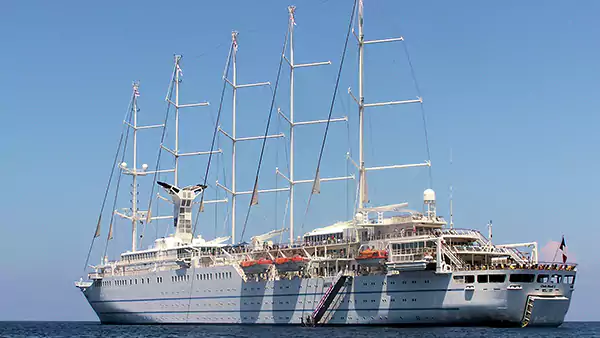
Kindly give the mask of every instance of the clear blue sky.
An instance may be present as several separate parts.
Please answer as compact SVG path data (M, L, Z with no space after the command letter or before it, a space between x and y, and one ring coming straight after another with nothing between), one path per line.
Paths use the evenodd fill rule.
M211 101L211 108L199 108L182 113L182 151L207 150L222 86L221 77L232 28L240 32L239 82L274 81L287 21L285 1L180 2L177 6L156 2L78 2L4 1L0 13L0 94L3 193L0 197L3 218L0 227L0 320L93 320L95 316L72 282L80 277L134 79L141 81L141 124L160 123L165 113L164 99L175 53L184 54L182 94L182 102ZM598 198L598 168L600 49L597 44L600 28L596 22L600 4L594 1L479 2L365 1L366 39L405 36L425 103L433 170L433 188L437 191L440 213L448 215L448 184L454 183L456 226L485 230L486 221L493 219L496 243L536 241L542 246L565 235L570 254L581 265L568 320L597 320L599 265L595 251L598 222L593 214ZM296 58L300 62L332 60L333 66L297 70L296 119L326 118L352 3L348 1L320 1L297 1ZM420 162L427 158L419 105L372 109L368 110L366 160L373 165ZM366 102L410 98L417 95L401 45L370 46L366 54ZM356 45L351 43L334 115L349 115L351 123L332 126L321 176L346 175L345 151L357 152L357 111L345 89L356 86ZM297 234L347 217L346 200L353 200L354 184L326 183L304 216L309 187L298 188ZM369 176L370 197L374 204L409 201L414 209L421 209L422 190L429 186L426 168L376 173ZM238 136L262 135L269 106L269 89L240 90ZM285 206L273 196L261 195L261 204L252 212L245 238L281 226ZM298 132L298 179L313 176L323 126L312 126ZM274 166L285 169L285 147L282 140L269 142L261 179L263 188L275 186ZM251 189L259 143L240 145L239 190ZM225 205L216 210L209 206L201 218L200 233L209 238L227 233ZM182 185L202 182L206 158L182 161ZM140 162L154 165L159 133L151 131L140 137ZM129 246L129 224L119 220L109 252L112 257ZM214 179L229 183L229 157L217 157L218 169L211 173L209 195L215 197ZM276 104L288 113L287 78L285 71ZM231 94L227 92L221 125L230 131ZM164 234L166 222L149 228L144 247L156 233ZM249 199L242 197L238 215L240 229ZM147 179L140 195L142 206L148 203ZM272 132L285 131L284 124L274 119ZM229 144L221 137L220 145L228 155ZM98 261L102 251L94 250L92 264ZM455 163L448 165L451 147ZM127 195L118 204L127 207Z

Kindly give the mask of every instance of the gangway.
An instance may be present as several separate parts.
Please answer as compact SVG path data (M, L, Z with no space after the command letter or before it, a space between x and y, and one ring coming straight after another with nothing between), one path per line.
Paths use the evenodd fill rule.
M343 270L336 275L334 280L330 286L313 312L310 320L309 325L314 326L319 325L321 320L333 302L341 289L344 285L348 279L353 278L350 276L345 274Z

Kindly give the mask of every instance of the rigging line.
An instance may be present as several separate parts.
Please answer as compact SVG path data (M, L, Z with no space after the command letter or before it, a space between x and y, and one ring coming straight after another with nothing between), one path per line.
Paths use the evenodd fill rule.
M290 28L288 28L285 35L283 47L280 57L276 80L274 88L267 122L266 126L259 159L255 180L253 188L253 196L258 190L257 186L263 157L272 116L273 110L275 103L276 95L280 78L282 66L287 45ZM251 198L248 209L245 219L240 239L243 240L252 205L252 198Z
M227 84L226 80L229 73L230 63L234 46L233 40L230 46L226 63L223 75L223 85L220 99L219 106L215 123L215 127L213 132L210 151L207 165L204 177L204 181L203 185L206 186L207 181L212 160L214 147L215 145L219 127L220 117L221 115L225 92ZM204 188L201 193L200 206L197 211L192 232L192 236L195 236L195 232L198 222L199 215L202 208L204 202L205 190Z
M408 49L406 41L402 43L407 59L410 68L411 76L415 86L419 98L422 98L421 92L418 83L415 72L410 55ZM428 160L431 164L431 158L429 142L427 126L424 105L421 100L420 106L423 124ZM432 179L432 170L431 165L428 168L429 176L429 180L430 188L433 184Z
M110 187L116 166L121 147L122 146L123 138L126 128L128 132L129 127L123 122L123 125L117 149L111 169L111 174L110 172L108 183L107 183L101 208L100 213L98 219L98 224L100 224L102 215L105 205ZM98 229L96 228L95 232L90 245L86 259L83 269L84 273L87 267L93 246L96 237L96 233ZM123 121L131 119L131 109L134 97L134 94L132 94L129 105L125 114Z
M160 145L159 146L153 179L151 187L149 202L147 210L147 218L146 223L149 223L151 220L151 209L153 200L154 190L157 181L160 164L161 155L167 129L167 124L169 116L171 105L168 101L171 101L172 96L174 88L174 84L177 70L177 61L173 67L172 75L170 84L165 99L167 102L167 106L165 116L163 123L163 127L161 135Z
M215 203L214 213L214 236L216 239L217 235L218 213L218 204L220 203ZM219 187L215 187L215 200L219 200L220 194L219 195L220 189L217 188ZM218 175L220 168L220 161L216 160L216 171L217 175ZM217 146L217 149L220 148L220 137L217 136L216 142ZM203 204L200 204L199 208L201 208ZM214 120L213 118L213 122L215 122Z
M234 41L232 41L230 46L226 63L223 75L223 85L215 123L207 165L204 177L204 181L203 185L206 186L212 159L213 152L217 137L219 128L219 125L227 82L226 80L229 73L230 63L234 46ZM186 323L189 319L190 310L194 283L194 279L196 268L196 264L191 260L192 270L192 280L190 284L190 290L188 298L188 302L186 316ZM200 203L197 211L192 232L192 237L194 237L200 213L203 205L205 193L205 189L202 189ZM192 259L194 255L194 252L192 252Z
M118 175L115 189L115 193L112 206L111 225L114 229L114 215L115 217L114 211L116 207L121 179L123 175L122 174L123 169L119 167L119 175ZM126 151L128 140L129 132L130 128L127 128L125 138L125 142L123 146L123 152L121 158L121 163L123 163L125 159ZM109 233L107 236L106 244L105 245L103 257L106 256L111 234ZM128 122L130 125L132 118L132 114L130 114ZM132 198L137 198L137 196L132 196ZM132 214L133 217L137 217L135 216Z
M288 149L286 145L284 148L286 158L286 162L287 174L289 175L290 170L289 159ZM280 125L280 121L281 123L282 116L278 114L278 129L279 133L281 132ZM285 141L285 140L289 141L289 140L286 135L287 134L282 134L284 135L282 139ZM269 88L270 88L272 95L273 93L273 88L269 83ZM275 103L275 105L279 107L279 105L276 100ZM286 144L287 146L287 141Z
M355 0L353 6L352 12L349 23L343 51L339 68L336 81L327 121L319 156L315 173L315 182L319 177L319 171L322 158L330 124L335 102L337 95L342 71L347 49L349 38L352 30L352 26L355 13L356 9L357 1L361 0ZM314 194L313 192L310 193L301 227L302 230L304 228L304 224L306 219L312 198Z

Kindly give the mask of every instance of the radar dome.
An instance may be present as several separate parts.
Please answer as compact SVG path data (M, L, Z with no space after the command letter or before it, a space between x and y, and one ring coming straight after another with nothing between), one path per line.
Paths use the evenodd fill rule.
M428 189L424 191L424 201L435 201L436 199L434 190L430 189Z

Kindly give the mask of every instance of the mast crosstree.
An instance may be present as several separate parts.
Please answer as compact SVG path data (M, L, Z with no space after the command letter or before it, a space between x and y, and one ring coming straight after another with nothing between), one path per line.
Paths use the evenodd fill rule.
M296 180L294 173L295 169L294 154L295 145L294 134L295 127L301 126L328 123L327 119L323 120L303 121L295 121L294 110L294 69L299 68L327 65L331 65L331 61L317 62L312 63L296 64L294 58L294 40L293 32L296 25L295 18L295 6L288 6L289 20L288 26L289 32L289 60L284 53L283 57L290 67L290 106L289 117L285 115L281 109L278 109L278 113L287 121L290 127L289 147L290 151L289 164L289 177L286 177L277 167L276 173L285 179L289 183L290 198L289 209L290 239L290 243L294 243L294 199L295 191L294 187L296 184L309 183L313 183L313 192L318 193L318 188L321 182L338 181L343 180L354 179L354 175L336 177ZM329 122L348 122L348 116L330 119Z
M285 137L282 133L278 134L262 136L237 137L237 125L236 121L237 115L237 89L266 86L270 86L270 82L261 82L246 84L237 84L237 63L238 41L238 32L233 30L232 35L233 54L232 52L232 78L230 81L225 75L223 80L233 89L232 100L232 125L231 134L228 133L219 126L217 130L232 141L232 170L231 187L229 188L217 181L216 185L224 190L231 195L231 242L235 245L236 235L236 214L237 196L242 195L253 195L253 198L257 198L257 193L263 193L283 191L287 191L288 188L258 190L257 186L252 191L237 191L236 173L237 169L236 158L236 146L237 142L244 141L260 140Z
M365 103L364 92L364 49L365 45L393 42L399 42L404 41L404 37L391 38L365 41L364 36L364 11L363 0L358 0L358 35L354 34L358 42L359 56L359 70L358 99L354 96L350 88L348 90L349 94L357 104L359 109L359 161L358 165L353 162L359 171L359 202L358 206L361 210L368 201L366 179L366 172L387 169L393 169L428 166L432 166L429 160L422 163L413 164L391 165L370 167L366 167L364 156L364 112L365 108L392 105L415 103L422 103L422 97L410 100L381 102L371 103Z

